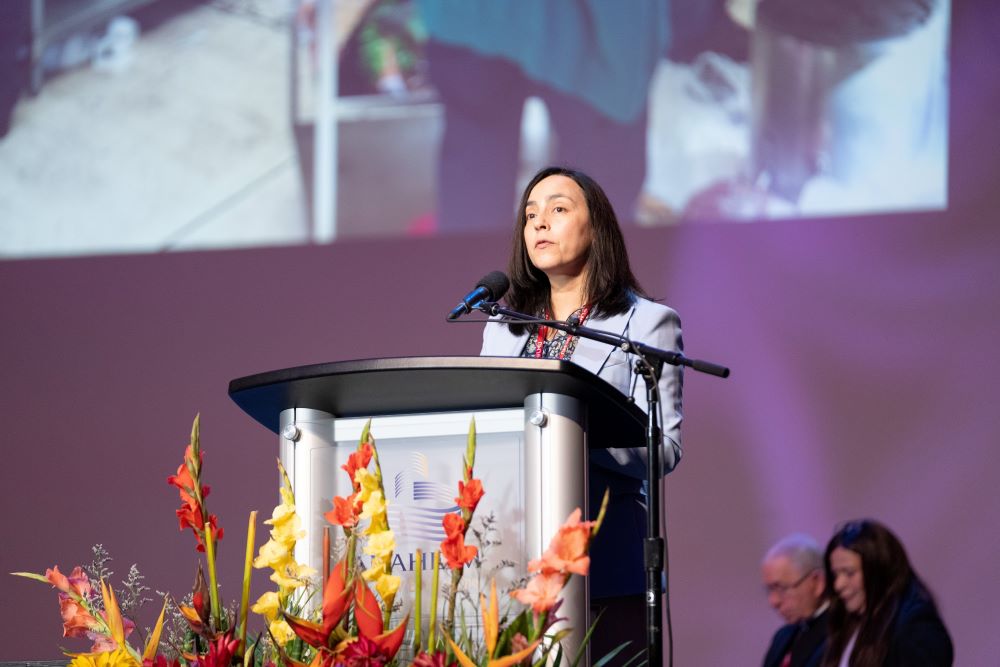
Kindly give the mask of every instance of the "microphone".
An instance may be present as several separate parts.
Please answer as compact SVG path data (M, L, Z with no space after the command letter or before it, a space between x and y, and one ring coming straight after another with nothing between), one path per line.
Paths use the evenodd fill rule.
M477 284L474 290L467 294L455 308L447 315L447 320L454 320L461 316L470 312L484 301L495 302L502 298L509 288L510 282L506 275L500 271L493 271L482 278Z

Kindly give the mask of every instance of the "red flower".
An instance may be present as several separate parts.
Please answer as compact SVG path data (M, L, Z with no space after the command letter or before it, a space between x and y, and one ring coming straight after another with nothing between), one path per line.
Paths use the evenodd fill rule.
M361 635L354 641L347 645L341 654L342 664L346 667L382 667L390 660L389 656L385 655L375 641Z
M371 443L366 441L354 452L350 455L346 464L340 467L348 473L354 487L355 492L359 491L359 485L354 481L356 471L361 468L367 468L373 455L373 449Z
M353 527L358 523L359 513L356 502L357 493L347 497L336 496L332 499L334 508L323 515L328 522L334 525L339 525L349 528Z
M198 551L205 552L204 539L206 522L215 539L223 539L223 529L218 526L217 516L207 514L203 502L210 492L210 487L206 485L199 486L200 481L194 478L201 470L202 452L198 452L197 461L194 454L193 445L188 445L184 457L184 462L178 467L176 475L168 476L167 482L178 488L182 504L176 511L180 530L190 527L195 534Z
M440 550L446 561L448 567L454 570L460 569L474 560L477 554L477 547L465 545L463 534L459 533L455 535L447 537L440 545Z
M478 504L484 493L481 480L473 478L468 483L458 482L459 488L459 496L454 499L458 506L470 514L474 512Z

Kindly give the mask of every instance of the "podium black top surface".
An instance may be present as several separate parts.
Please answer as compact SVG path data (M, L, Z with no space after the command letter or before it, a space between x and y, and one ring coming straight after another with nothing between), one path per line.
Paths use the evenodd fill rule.
M291 408L320 410L339 418L522 407L526 396L538 393L563 394L579 399L588 406L588 440L592 447L623 446L643 446L646 420L645 413L611 385L579 366L566 361L507 357L419 357L358 360L318 364L271 371L231 380L228 393L236 404L262 425L277 433L281 411Z

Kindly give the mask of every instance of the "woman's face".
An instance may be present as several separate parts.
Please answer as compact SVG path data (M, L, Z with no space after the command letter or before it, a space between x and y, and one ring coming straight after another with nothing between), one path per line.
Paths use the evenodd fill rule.
M575 277L583 274L592 242L592 233L585 195L579 185L571 178L561 175L552 175L538 182L530 192L525 209L524 241L528 255L533 265L551 278L558 276Z
M856 553L842 547L837 547L830 553L830 565L834 578L833 586L836 593L842 600L848 612L858 614L864 612L866 603L861 557Z

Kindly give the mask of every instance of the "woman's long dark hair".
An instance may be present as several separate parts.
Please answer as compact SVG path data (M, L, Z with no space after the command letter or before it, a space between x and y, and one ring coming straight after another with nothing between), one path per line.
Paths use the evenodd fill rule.
M886 527L870 518L845 523L832 537L825 551L825 563L827 590L834 591L834 578L830 560L832 552L839 547L856 553L861 558L865 603L865 609L859 616L848 612L841 598L834 594L831 601L828 644L822 663L824 667L836 667L854 631L858 628L858 634L849 663L853 667L877 667L883 665L888 651L894 622L898 615L903 598L910 586L917 586L920 593L933 603L930 593L915 574L901 541Z
M632 272L622 233L615 213L603 189L589 176L579 171L559 166L550 166L537 172L525 188L519 202L508 268L511 287L506 297L507 304L514 310L530 314L542 313L550 304L550 286L547 276L533 265L528 255L524 240L527 200L532 189L541 181L550 176L561 175L573 179L584 193L593 237L586 264L587 270L586 298L595 316L605 317L626 312L632 305L634 296L646 296ZM525 331L526 325L510 324L512 334L519 335Z

